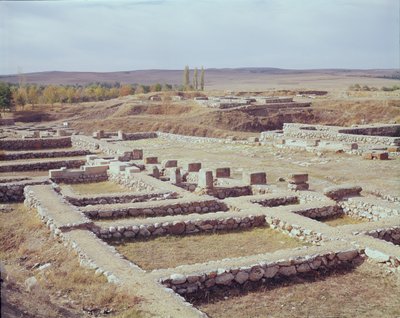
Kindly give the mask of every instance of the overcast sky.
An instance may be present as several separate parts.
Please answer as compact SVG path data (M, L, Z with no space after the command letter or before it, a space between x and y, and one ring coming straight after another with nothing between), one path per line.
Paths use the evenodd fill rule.
M77 1L0 1L0 74L56 70L69 71L110 71L148 69L183 69L184 65L222 68L227 67L275 67L300 69L315 68L400 68L399 37L399 0L218 0L203 0Z

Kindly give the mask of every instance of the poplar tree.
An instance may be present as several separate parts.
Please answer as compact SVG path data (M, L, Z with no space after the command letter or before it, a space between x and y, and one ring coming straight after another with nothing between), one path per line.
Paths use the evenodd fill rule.
M184 70L183 79L183 85L185 89L189 89L188 88L190 84L189 75L189 66L186 65Z
M193 79L193 86L195 90L198 90L198 71L197 66L194 70Z
M205 81L204 74L205 76L205 71L202 65L201 69L200 80L200 88L203 92L204 91Z

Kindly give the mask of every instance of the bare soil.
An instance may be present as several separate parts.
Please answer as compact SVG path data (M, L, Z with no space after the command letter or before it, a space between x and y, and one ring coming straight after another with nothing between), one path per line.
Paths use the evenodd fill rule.
M343 225L352 224L358 224L363 223L368 221L364 220L358 219L345 215L340 215L342 216L326 219L320 221L330 226L335 227Z
M166 236L148 240L121 243L116 245L117 250L123 255L134 263L146 270L150 270L174 267L185 264L192 264L199 263L226 258L238 257L275 251L281 249L288 249L308 245L305 243L289 237L275 230L268 228L255 228L257 229L229 232L225 232L210 234L202 234L183 236Z

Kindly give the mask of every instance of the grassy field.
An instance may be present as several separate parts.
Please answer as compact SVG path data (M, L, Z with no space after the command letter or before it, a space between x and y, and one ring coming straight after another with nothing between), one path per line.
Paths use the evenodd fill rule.
M62 243L51 238L49 232L41 222L34 212L30 212L21 204L13 204L13 211L6 213L0 213L0 258L5 266L8 277L2 285L2 309L5 317L83 317L104 316L108 311L116 317L142 317L135 307L141 300L126 294L115 285L108 284L104 276L96 276L93 270L85 269L79 266L78 258L73 252L69 253ZM36 287L29 292L25 288L24 281L31 277L35 277L38 282ZM44 264L48 264L46 269L40 269Z
M226 258L237 257L272 252L281 249L293 248L305 245L304 243L289 237L275 230L268 228L257 228L250 230L229 232L210 234L203 234L184 236L169 236L159 237L155 239L132 242L121 243L116 246L118 251L130 260L144 269L149 270L174 267L184 264L190 264L199 263Z
M214 318L245 318L249 317L256 318L295 318L299 317L318 318L322 317L331 318L349 318L400 317L400 284L397 278L389 275L375 265L366 262L350 272L335 272L330 275L323 275L317 279L313 278L287 283L282 286L266 287L262 290L251 292L245 295L225 295L225 300L215 300L197 307Z
M107 181L103 181L105 182L85 183L71 184L67 185L76 193L84 195L98 194L113 193L125 192L129 191L125 188L115 183Z
M330 218L322 220L320 221L328 225L333 227L350 224L357 224L366 222L366 221L359 219L354 218L346 215L342 215L342 216Z

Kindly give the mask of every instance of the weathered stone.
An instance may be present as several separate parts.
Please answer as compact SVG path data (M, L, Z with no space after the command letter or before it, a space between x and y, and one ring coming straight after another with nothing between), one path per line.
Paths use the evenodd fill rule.
M296 268L295 266L284 266L279 268L279 274L281 274L285 276L289 276L294 275L297 273Z
M232 281L234 279L234 275L230 273L223 273L219 275L218 275L215 280L216 284L221 285L229 285Z
M339 260L343 261L347 261L351 260L357 256L359 254L357 250L351 250L349 251L341 252L337 253L337 256Z
M171 283L175 285L177 285L182 284L186 282L186 276L181 274L172 274L171 276L170 274Z
M239 283L239 284L243 284L245 282L249 279L249 274L247 272L243 271L239 271L236 275L235 277L235 281Z
M365 250L365 254L370 258L378 262L384 263L390 260L390 256L381 252L367 247Z
M265 272L263 268L261 266L257 266L252 268L249 275L249 279L252 281L256 281L260 280L263 276Z
M264 277L268 278L272 278L278 273L279 269L279 267L277 266L270 266L265 269Z
M199 174L198 187L203 188L213 188L213 174L211 170L200 169Z
M174 235L178 235L184 233L185 231L185 224L184 222L174 221L170 227L169 228L169 232Z

